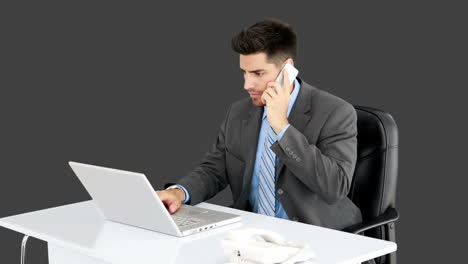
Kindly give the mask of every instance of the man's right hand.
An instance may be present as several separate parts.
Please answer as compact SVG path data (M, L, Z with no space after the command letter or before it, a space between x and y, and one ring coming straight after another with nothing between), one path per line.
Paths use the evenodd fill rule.
M161 200L166 206L167 207L170 214L174 214L181 206L182 203L185 199L185 195L184 191L178 188L172 188L174 189L156 191L156 192Z

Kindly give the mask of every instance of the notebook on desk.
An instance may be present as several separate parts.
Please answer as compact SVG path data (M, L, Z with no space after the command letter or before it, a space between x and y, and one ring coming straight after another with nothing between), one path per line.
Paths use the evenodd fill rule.
M105 219L180 237L189 235L195 233L207 231L214 228L238 222L241 220L241 216L187 205L183 205L175 214L171 215L166 208L144 174L86 164L75 162L69 162L70 166L95 202L99 210Z

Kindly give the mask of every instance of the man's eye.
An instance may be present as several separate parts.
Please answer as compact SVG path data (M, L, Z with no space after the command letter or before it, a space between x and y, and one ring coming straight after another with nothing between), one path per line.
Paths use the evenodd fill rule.
M255 72L256 76L261 76L265 73L261 72L256 72L256 74Z

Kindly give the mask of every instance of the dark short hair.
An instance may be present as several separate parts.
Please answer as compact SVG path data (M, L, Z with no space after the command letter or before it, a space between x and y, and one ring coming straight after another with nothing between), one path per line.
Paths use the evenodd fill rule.
M245 28L232 38L231 43L232 49L236 52L243 55L248 55L261 52L265 52L267 56L267 60L278 65L288 58L295 59L297 51L297 37L292 27L288 24L276 18L268 18L253 25L247 28Z

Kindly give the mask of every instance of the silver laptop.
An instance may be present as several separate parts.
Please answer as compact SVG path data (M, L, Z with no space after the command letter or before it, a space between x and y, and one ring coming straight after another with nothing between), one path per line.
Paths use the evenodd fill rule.
M144 174L108 168L74 162L69 162L69 164L92 198L105 219L180 237L209 230L218 227L237 222L241 220L241 216L187 205L183 205L175 214L171 215L149 182Z

